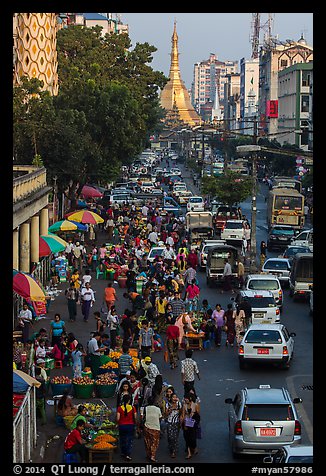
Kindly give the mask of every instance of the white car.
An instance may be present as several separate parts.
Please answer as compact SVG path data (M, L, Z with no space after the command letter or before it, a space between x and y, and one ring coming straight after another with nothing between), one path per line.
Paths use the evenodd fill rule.
M145 192L151 193L155 188L155 187L154 183L149 181L147 182L143 181L145 182L142 182L141 187L140 185L142 191Z
M303 445L301 444L296 446L289 445L285 445L275 453L269 456L264 457L263 460L264 463L268 463L289 464L293 465L300 464L313 464L313 445Z
M159 246L155 247L152 247L150 250L147 258L150 263L154 261L154 259L158 256L162 256L164 251L167 248L164 246Z
M244 231L243 222L242 220L234 219L230 219L232 220L227 220L223 230L221 232L221 239L223 239L231 242L232 241L240 241L244 239Z
M260 274L256 274L248 275L245 280L245 289L250 290L258 291L266 290L272 292L275 300L279 308L281 309L283 305L283 292L280 281L278 277L268 273L262 273Z
M204 201L202 197L198 196L194 196L190 198L187 204L187 211L204 211Z
M235 299L236 305L241 305L242 302L245 301L250 304L251 310L251 324L272 324L280 322L280 310L276 303L273 295L271 291L263 290L259 291L247 290L240 290L237 295Z
M238 349L238 353L239 365L241 369L245 368L247 363L255 363L260 362L273 364L277 364L283 368L288 370L294 351L294 341L295 333L290 333L283 324L252 324L244 334Z
M289 281L291 266L289 260L285 258L268 258L264 263L262 267L262 272L271 274L275 276L279 279L280 283L284 285L289 285Z
M171 168L170 173L172 175L176 175L181 176L182 174L179 168Z

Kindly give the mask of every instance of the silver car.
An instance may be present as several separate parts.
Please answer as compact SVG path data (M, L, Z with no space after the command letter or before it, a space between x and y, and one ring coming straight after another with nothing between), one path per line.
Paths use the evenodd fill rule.
M262 272L271 274L277 277L280 282L284 286L289 286L289 281L291 266L289 260L285 258L268 258L264 263L262 267Z
M240 343L238 350L239 365L241 369L245 368L246 364L251 363L261 363L276 364L280 366L284 369L288 369L294 353L294 341L295 333L290 333L283 324L252 324L244 334L243 338Z
M233 399L229 398L225 399L225 403L229 404L228 419L229 435L229 439L232 451L234 457L241 454L269 454L275 452L285 445L297 445L301 443L301 424L294 404L303 401L299 398L292 399L287 389L283 388L271 388L270 385L261 385L257 388L245 388L240 390Z

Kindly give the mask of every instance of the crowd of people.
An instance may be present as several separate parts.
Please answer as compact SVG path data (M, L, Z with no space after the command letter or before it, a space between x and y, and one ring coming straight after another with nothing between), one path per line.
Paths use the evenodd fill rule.
M189 248L183 218L161 212L155 201L149 201L141 207L114 204L105 209L100 207L96 210L104 219L103 225L93 228L88 240L71 239L62 255L66 257L72 270L64 294L67 306L67 319L56 312L48 333L44 328L29 337L29 330L32 326L32 316L26 304L18 317L24 329L23 340L26 345L34 344L35 353L36 377L43 384L45 360L49 355L64 365L72 364L73 377L80 377L84 366L90 366L95 377L94 358L109 354L113 350L120 349L119 366L119 382L116 395L116 420L119 430L121 455L129 462L132 458L133 438L143 437L146 456L150 462L157 462L157 450L165 434L170 457L175 458L178 452L180 431L185 441L185 458L190 459L198 453L197 440L201 437L200 410L200 399L195 389L195 378L201 379L199 369L188 345L188 334L202 333L204 342L214 341L216 347L221 347L223 331L226 336L225 345L232 347L238 344L250 314L250 309L237 309L230 303L225 311L220 304L209 304L207 299L202 299L200 286L197 278L198 250ZM76 415L75 425L65 440L65 450L69 452L79 451L82 462L86 458L85 447L81 434L87 422L83 416L86 408L76 408L66 395L59 407L60 415ZM183 390L180 394L165 382L161 371L152 359L154 352L162 352L171 369L179 369ZM84 323L94 319L95 329L87 343L83 345L74 332L67 332L66 320L72 330L78 313L80 304ZM43 424L47 423L44 408L44 389L43 385L38 390L37 400ZM97 296L92 286L96 279L107 279L103 296ZM150 247L160 245L164 251L152 260L148 259ZM125 279L125 289L122 296L118 294L114 285L122 275ZM132 348L138 349L139 367L135 367L128 351ZM228 264L227 259L225 263L224 289L228 290ZM17 368L22 368L17 349L14 348L14 360ZM98 246L96 236L100 233L106 235L106 242ZM123 298L123 313L117 313L117 304Z

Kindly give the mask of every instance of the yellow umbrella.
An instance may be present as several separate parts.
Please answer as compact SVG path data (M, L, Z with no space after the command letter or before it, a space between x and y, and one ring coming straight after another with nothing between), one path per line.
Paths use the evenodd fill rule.
M102 223L105 221L104 220L101 216L94 212L87 210L81 210L70 214L67 218L68 220L75 221L80 223L89 224L95 224Z
M41 382L40 382L31 376L22 371L13 369L13 373L15 374L28 384L30 386L40 387L41 386Z

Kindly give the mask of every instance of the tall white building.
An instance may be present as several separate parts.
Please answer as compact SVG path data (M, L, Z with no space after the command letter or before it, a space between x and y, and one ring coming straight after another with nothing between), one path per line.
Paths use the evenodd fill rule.
M244 134L253 134L254 129L253 126L253 117L257 115L258 111L259 89L259 59L248 59L242 58L240 61L240 131L242 130Z
M191 97L192 103L198 113L202 115L204 112L207 118L208 110L210 110L209 116L211 116L211 112L214 107L216 94L218 94L218 101L220 105L222 114L223 114L224 102L224 85L227 81L226 77L229 74L238 73L238 61L229 61L231 60L222 61L218 60L215 54L211 53L208 59L194 64L194 70L193 81L191 89Z

